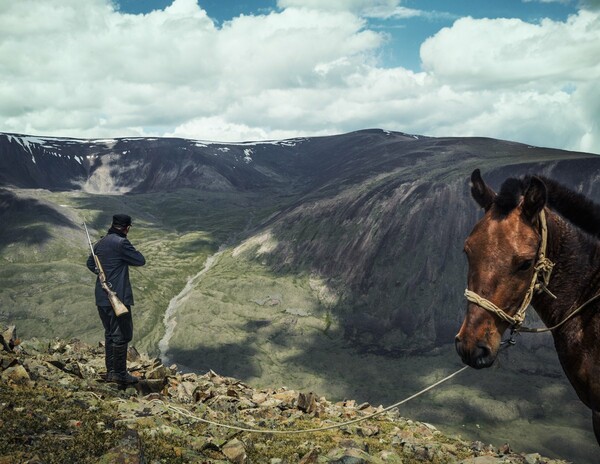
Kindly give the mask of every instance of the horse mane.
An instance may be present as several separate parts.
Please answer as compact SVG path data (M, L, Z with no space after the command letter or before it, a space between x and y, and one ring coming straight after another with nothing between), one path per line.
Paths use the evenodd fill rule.
M584 231L599 238L600 236L600 205L594 202L581 193L572 190L560 184L556 181L542 176L537 176L545 183L548 193L548 206L559 213L566 219Z
M547 191L547 205L580 229L596 237L600 237L600 205L594 202L582 194L544 176L535 176L545 184ZM521 179L509 178L504 181L498 194L494 199L494 203L501 214L507 214L515 208L528 187L532 176L528 175Z

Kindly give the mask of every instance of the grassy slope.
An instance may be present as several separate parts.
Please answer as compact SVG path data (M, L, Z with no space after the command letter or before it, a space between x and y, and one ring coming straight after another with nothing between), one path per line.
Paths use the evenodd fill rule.
M37 190L16 192L23 202L17 205L18 211L8 211L2 218L6 227L0 243L0 280L0 314L3 320L16 324L24 336L50 336L64 337L76 336L91 342L102 338L93 298L94 277L85 266L88 250L81 222L86 220L94 241L104 234L113 212L126 212L135 218L129 240L147 257L148 266L130 269L134 288L136 322L135 341L144 350L154 353L163 330L163 314L171 298L181 290L189 277L197 272L208 256L216 251L220 245L244 229L256 214L252 198L219 196L193 191L181 191L169 194L156 194L121 196L88 195L75 192L54 193ZM61 218L51 221L39 211Z

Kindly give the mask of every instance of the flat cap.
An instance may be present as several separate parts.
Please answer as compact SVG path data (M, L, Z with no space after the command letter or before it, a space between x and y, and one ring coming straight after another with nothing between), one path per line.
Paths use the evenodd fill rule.
M126 227L132 224L132 220L130 216L125 214L115 214L113 217L113 224L121 226Z

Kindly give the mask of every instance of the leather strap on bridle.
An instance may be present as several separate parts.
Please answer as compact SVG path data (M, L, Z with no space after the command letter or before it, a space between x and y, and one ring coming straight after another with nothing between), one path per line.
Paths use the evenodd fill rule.
M547 240L548 232L545 212L542 208L539 215L540 221L541 244L540 244L532 278L530 285L525 295L522 303L513 317L490 301L482 297L473 291L466 289L464 294L467 300L481 307L494 314L511 325L512 330L516 332L534 330L521 327L525 318L526 311L532 300L534 293L543 291L555 298L557 297L547 288L554 265L554 263L546 257Z

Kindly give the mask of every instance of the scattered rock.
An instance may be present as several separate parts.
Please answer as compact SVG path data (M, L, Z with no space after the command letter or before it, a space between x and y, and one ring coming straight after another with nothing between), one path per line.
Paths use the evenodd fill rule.
M505 454L509 454L512 452L509 444L507 443L506 443L499 448L499 453L505 455Z
M17 364L4 370L1 375L1 380L18 384L24 384L29 383L31 379L28 373L25 368L21 365Z
M251 300L251 301L260 306L265 306L269 307L276 306L280 304L282 299L281 295L271 295L261 299L257 299Z
M382 462L381 460L375 457L371 456L366 452L356 448L340 449L339 448L333 450L327 455L329 464L378 464Z
M314 393L311 392L307 394L299 393L297 400L297 407L302 411L308 414L312 414L317 411L317 406L316 397Z
M144 396L152 397L154 399L160 398L160 393L166 385L166 379L159 379L155 380L141 380L137 383L133 385L139 395Z
M130 362L138 362L142 360L142 357L135 347L130 345L129 347L128 345L127 360Z
M460 462L460 464L500 464L507 461L503 461L496 457L492 456L477 456L479 457L474 457L466 459Z
M298 308L285 308L285 313L296 316L304 317L308 317L312 314L306 310Z
M4 327L0 326L0 343L2 347L6 351L12 351L16 346L20 344L20 341L17 336L16 330L16 326L12 325L13 326Z
M299 464L315 464L318 462L319 452L317 449L312 449L312 450L305 454L299 462Z
M532 453L534 454L528 454L525 456L525 460L526 464L541 464L545 463L541 456L537 453Z
M229 460L235 464L245 464L247 461L247 457L245 448L242 442L237 439L233 439L225 444L222 448L222 452Z
M170 369L162 365L159 365L146 373L146 378L149 379L163 379L170 375L171 373Z
M178 373L176 366L165 367L160 361L130 349L130 368L141 381L125 390L102 380L98 373L104 370L104 348L100 345L93 348L76 340L64 341L27 340L11 351L0 350L0 388L12 395L13 389L24 388L30 394L43 399L49 389L60 390L65 400L77 403L77 411L89 411L108 406L116 417L87 419L71 411L60 434L54 430L49 412L32 410L27 404L13 405L11 400L0 402L0 429L5 434L13 433L5 425L8 417L29 418L34 417L37 425L43 424L42 434L67 443L80 433L96 433L92 440L97 445L113 435L114 441L93 462L105 463L182 462L206 462L244 464L251 462L274 464L294 463L305 464L399 464L411 462L460 462L467 464L567 464L563 461L543 458L538 454L517 454L507 444L498 449L480 442L468 442L443 436L433 425L402 418L397 410L383 413L374 420L367 420L328 431L326 446L320 434L268 435L229 430L213 424L226 424L255 429L282 430L316 428L368 416L384 408L350 400L334 403L313 393L297 392L286 388L255 390L238 380L210 371L203 375ZM15 442L23 443L22 448L8 451L0 450L0 462L41 462L35 454L28 451L28 444L36 437L21 435ZM272 450L283 444L288 451L274 457ZM165 447L165 457L157 458L152 454L161 446ZM470 456L460 461L457 456Z

